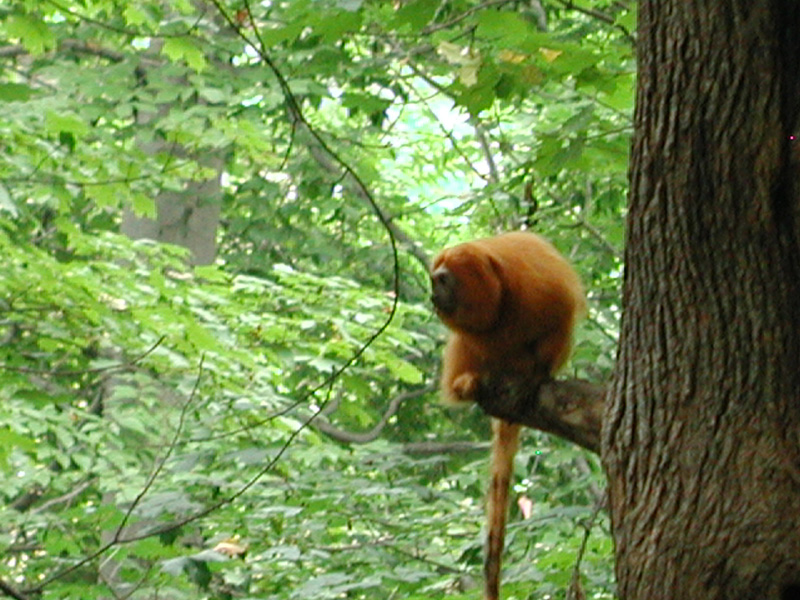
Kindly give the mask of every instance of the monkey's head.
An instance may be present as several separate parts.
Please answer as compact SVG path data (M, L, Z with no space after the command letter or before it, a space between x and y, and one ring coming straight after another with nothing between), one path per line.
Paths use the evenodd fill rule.
M499 319L503 288L500 265L490 254L471 243L466 243L445 250L438 255L431 268L432 302L440 319L451 329L472 333L481 333L489 331L495 327Z

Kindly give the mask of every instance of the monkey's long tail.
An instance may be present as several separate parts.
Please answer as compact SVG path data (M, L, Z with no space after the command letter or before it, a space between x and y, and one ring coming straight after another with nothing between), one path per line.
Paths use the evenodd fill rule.
M485 585L484 600L499 600L500 576L509 498L509 488L513 471L513 460L518 448L521 426L500 419L492 418L493 435L490 466L490 482L487 506L487 534L484 565Z

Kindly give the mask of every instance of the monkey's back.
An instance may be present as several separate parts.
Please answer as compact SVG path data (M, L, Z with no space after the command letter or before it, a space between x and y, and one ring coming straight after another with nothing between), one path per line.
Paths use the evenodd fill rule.
M549 336L565 338L565 346L554 353L546 349L544 360L552 360L551 370L559 368L567 358L574 323L585 311L585 297L579 277L568 261L544 238L530 232L512 232L467 243L492 257L502 283L503 297L494 335L485 338L493 346L508 346L513 351L517 346L533 344Z

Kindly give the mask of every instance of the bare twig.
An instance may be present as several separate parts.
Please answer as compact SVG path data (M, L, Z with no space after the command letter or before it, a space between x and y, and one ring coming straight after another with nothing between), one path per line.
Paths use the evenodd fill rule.
M491 148L484 129L480 122L476 118L472 118L470 122L473 127L489 169L489 176L491 183L498 184L500 183L500 175L492 153Z
M17 367L8 365L0 364L0 370L5 370L15 372L28 374L47 375L55 377L74 376L107 372L127 369L141 361L158 348L163 342L166 336L162 335L152 346L142 353L131 360L101 367L90 368L79 370L54 370L40 369L25 367Z
M166 451L153 469L148 479L145 484L131 503L122 520L119 524L113 537L112 542L117 542L122 539L122 535L131 516L135 510L149 491L162 471L166 463L173 453L183 429L188 410L196 398L200 383L202 379L203 371L204 356L202 356L198 368L198 373L192 391L180 411L178 422L171 440L167 447Z
M179 421L172 439L164 455L154 468L149 478L125 513L111 540L102 545L93 552L71 565L46 578L33 588L26 590L28 593L37 594L52 582L58 580L92 562L114 547L120 545L157 535L157 532L147 532L141 535L136 535L128 537L123 537L123 533L133 513L144 497L151 488L175 448L178 438L182 432L186 414L196 395L202 375L202 358L193 390L181 410ZM183 524L195 519L189 518L182 523ZM174 529L169 526L166 530Z
M612 25L621 31L625 37L630 43L635 45L635 36L623 26L617 23L613 16L596 9L578 6L571 0L554 0L559 4L570 10L572 10L593 18L607 24Z
M590 535L599 514L605 505L605 495L596 501L594 510L588 522L584 523L584 534L572 572L571 581L567 593L567 600L585 600L586 596L581 581L581 566L589 540Z
M7 596L13 598L17 600L28 600L28 596L20 592L4 581L0 579L0 591Z
M184 31L176 33L169 33L138 30L119 26L113 25L106 21L99 20L80 13L63 4L54 0L45 0L50 4L63 13L81 21L92 24L103 29L128 36L137 37L172 38L181 38L191 34L197 27L202 17L199 17L197 22L191 27Z
M466 452L486 452L491 446L489 442L452 441L454 442L421 442L407 443L403 445L403 452L408 454L425 455L458 454Z
M579 211L572 211L571 214L581 226L583 228L591 234L600 244L603 250L615 258L622 259L622 252L609 241L605 237L600 230L588 221L585 218Z
M28 600L28 596L17 590L12 587L7 583L0 578L0 591L10 598L14 598L17 600Z
M516 0L488 0L485 2L474 6L448 21L443 23L428 26L422 30L421 35L428 35L437 31L449 28L459 23L467 18L471 15L491 7L498 7L507 4L512 4Z
M420 99L436 123L442 133L447 137L456 153L461 157L472 172L485 181L491 182L490 176L480 171L462 149L458 141L451 130L446 127L431 108L427 101L411 83L406 83ZM449 96L447 90L434 79L418 67L414 61L408 60L407 65L415 75L439 92Z
M352 432L348 432L338 428L333 425L326 419L322 417L315 420L314 427L325 434L341 442L357 444L364 444L373 441L377 439L390 419L397 411L402 403L406 401L436 390L435 386L428 386L423 388L418 389L399 394L391 400L387 409L379 421L370 431L361 433ZM326 415L330 413L328 406L324 412Z
M57 504L68 503L78 496L91 486L94 482L96 478L90 478L77 485L68 492L60 496L51 499L43 503L31 511L32 514L40 513L45 511Z

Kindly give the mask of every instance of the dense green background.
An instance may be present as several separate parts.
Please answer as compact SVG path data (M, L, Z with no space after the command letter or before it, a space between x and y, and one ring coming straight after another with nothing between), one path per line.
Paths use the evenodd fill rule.
M428 308L425 260L446 244L527 225L547 236L574 262L589 290L590 313L578 332L570 373L603 382L614 359L633 80L633 2L581 2L298 0L271 3L135 0L26 0L0 6L0 469L3 477L0 528L2 586L20 598L476 598L480 579L488 420L477 410L454 412L438 406L434 390L444 330ZM613 597L612 553L606 517L595 509L604 487L597 458L560 440L530 431L518 458L514 497L528 508L512 507L505 587L506 598L563 598L577 566L588 597ZM159 194L190 194L205 179L221 182L220 193L203 200L221 205L215 264L192 267L185 249L121 236L123 210L154 217Z

